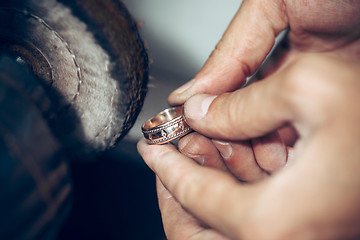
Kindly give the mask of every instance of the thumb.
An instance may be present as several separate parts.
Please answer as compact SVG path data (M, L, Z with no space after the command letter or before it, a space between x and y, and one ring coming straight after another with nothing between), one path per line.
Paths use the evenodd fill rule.
M184 114L189 125L197 132L211 138L228 140L233 141L245 140L263 136L283 126L292 119L292 112L289 107L289 103L286 102L281 90L273 80L256 82L245 88L236 91L232 93L226 93L218 96L203 94L196 95L190 98L184 105Z
M228 27L226 31L207 61L200 71L195 77L196 80L191 81L173 92L169 97L168 101L172 105L179 105L185 102L190 96L201 93L218 94L235 90L245 83L246 77L254 73L271 49L275 41L276 34L288 27L288 22L286 17L284 1L280 0L270 1L272 2L262 0L252 1L244 0L239 10Z

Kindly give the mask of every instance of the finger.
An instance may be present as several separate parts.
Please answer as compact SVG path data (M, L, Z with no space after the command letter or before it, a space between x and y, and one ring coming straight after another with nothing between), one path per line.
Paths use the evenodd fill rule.
M294 127L290 125L288 125L279 129L278 132L281 138L284 142L286 146L288 146L293 147L298 138L298 134Z
M234 142L251 138L258 138L253 141L254 151L254 156L248 153L241 158L241 154L236 157L248 163L254 172L244 172L244 170L234 156L228 162L228 167L236 176L249 181L260 179L266 175L259 170L264 170L269 173L276 171L286 164L287 152L286 146L277 133L263 137L283 126L291 120L292 111L289 111L288 104L284 99L282 95L281 86L277 86L278 82L269 80L256 83L232 93L224 94L218 97L203 95L197 95L190 99L185 103L184 112L190 126L195 130L211 138L220 139L227 139ZM256 162L252 161L255 156ZM244 157L249 155L251 158Z
M163 222L164 230L168 238L175 239L175 235L179 239L188 239L188 236L198 232L202 229L197 220L184 210L181 206L166 189L161 182L158 177L156 177L157 195L158 193L159 209L160 207Z
M217 140L213 140L214 145L215 145L221 154L226 166L232 174L242 181L248 182L252 182L257 181L264 178L269 175L262 170L256 161L253 150L251 145L248 141L236 142L226 142Z
M190 240L203 239L217 239L221 240L226 238L214 230L204 227L200 222L187 212L181 206L164 186L158 177L156 177L156 182L159 204L159 209L160 207L163 222L164 230L168 239Z
M201 165L212 167L226 171L230 171L235 177L242 181L253 182L268 176L268 174L262 170L256 161L252 147L249 142L227 142L215 140L211 140L208 138L195 132L194 132L179 140L179 151L183 153L186 156L196 161Z
M212 167L226 171L227 169L217 149L209 138L203 136L195 132L193 132L186 136L181 139L178 144L179 151L188 157L198 162L200 165Z
M271 4L267 1L247 1L245 0L224 34L222 38L201 70L195 77L195 79L176 90L170 95L168 100L171 105L178 105L183 103L190 97L198 93L219 94L225 92L232 91L243 85L246 78L254 72L264 59L273 46L276 35L288 26L287 19L285 12L285 2L280 0L271 1Z
M275 131L263 137L257 138L252 140L252 145L256 160L258 165L264 170L269 173L272 173L282 168L286 164L287 158L287 149L285 145L278 132Z
M346 65L334 58L325 55L313 54L298 54L298 56L291 61L286 66L262 81L256 82L246 87L231 93L225 93L218 96L203 94L196 95L189 99L184 105L184 114L189 125L196 131L208 137L216 139L225 139L234 141L260 137L290 124L296 127L296 131L301 131L305 127L299 127L306 123L311 128L318 126L326 117L322 111L323 105L328 103L322 100L330 96L339 93L335 87L330 87L328 79L334 79L333 72L329 74L329 65L334 66L339 65L347 67ZM334 86L336 86L341 82L334 82ZM317 98L317 102L312 100Z
M200 166L192 160L177 151L175 147L169 144L165 145L147 145L144 139L138 143L138 150L147 164L157 175L166 188L184 208L197 218L201 220L220 232L225 233L230 237L234 237L238 235L239 231L243 231L242 227L246 227L247 223L244 219L247 219L254 199L254 196L258 194L258 187L254 186L252 188L246 187L242 187L237 180L222 171L211 168L205 168ZM237 211L235 214L233 206L237 205Z
M232 93L228 93L217 96L202 94L194 96L187 101L184 106L184 114L189 125L196 131L208 137L218 139L225 139L233 141L246 140L252 138L260 137L283 126L293 118L292 113L287 105L288 103L280 96L282 93L280 85L278 90L274 82L271 86L271 81L262 81L253 84L245 88L236 91Z

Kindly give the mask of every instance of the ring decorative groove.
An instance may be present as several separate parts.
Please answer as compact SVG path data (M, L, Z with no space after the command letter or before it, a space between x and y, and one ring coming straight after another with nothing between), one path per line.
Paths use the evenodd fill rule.
M148 144L164 144L172 141L186 135L192 131L191 127L187 123L185 118L183 114L183 107L181 106L179 107L175 107L166 109L144 123L142 127L142 131L146 140Z

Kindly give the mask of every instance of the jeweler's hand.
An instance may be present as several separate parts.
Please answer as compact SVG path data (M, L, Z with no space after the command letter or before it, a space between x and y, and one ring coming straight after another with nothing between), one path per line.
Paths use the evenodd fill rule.
M295 0L287 1L279 0L265 1L261 0L249 1L245 0L219 43L204 66L192 81L172 93L169 97L169 103L173 105L181 104L191 97L197 94L220 94L233 91L243 84L246 77L255 71L273 45L275 37L281 30L290 27L289 36L290 48L270 72L283 68L299 54L306 52L315 52L330 55L340 59L353 61L359 59L360 51L360 1L349 1L323 0L315 1ZM219 150L229 170L240 179L248 182L261 179L284 166L286 159L291 161L293 144L298 136L292 127L287 126L265 136L245 141L235 142L225 136L221 136L224 141L215 141L202 144L200 149L195 143L201 136L193 134L190 142L185 136L179 150L188 155L199 155L198 150L205 151L213 145ZM207 132L201 132L206 136Z
M246 76L255 71L273 45L275 37L281 30L290 27L289 37L290 41L290 49L275 67L280 70L300 54L304 52L315 52L333 56L340 59L353 61L360 57L360 2L347 1L323 0L312 2L301 0L284 1L280 0L266 1L259 0L250 2L245 0L220 42L204 66L192 81L172 93L169 97L169 103L174 105L183 103L192 96L203 93L210 94L220 94L233 91L243 84ZM196 151L205 152L215 146L219 151L228 169L241 180L249 182L258 180L274 172L285 165L287 160L292 158L292 147L298 135L291 126L286 126L264 136L244 141L235 142L224 134L218 137L224 141L202 142L201 147L197 146L196 141L203 136L195 134L191 135L191 141L186 136L180 143L180 150L187 155L202 155ZM207 132L200 132L206 136ZM271 72L276 72L275 68Z
M353 104L359 101L357 94L359 87L356 80L359 73L360 1L310 1L301 0L245 1L214 51L194 80L172 93L169 98L170 105L185 104L185 114L190 124L197 132L184 137L179 143L180 154L173 146L148 146L143 142L139 142L139 151L145 160L158 176L158 194L165 230L170 239L205 239L236 238L247 239L342 238L359 235L359 209L356 203L360 200L358 172L360 154L356 144L360 138L357 128L360 114ZM290 49L271 75L264 80L232 93L244 83L246 77L256 70L270 49L277 33L289 27ZM279 171L286 163L290 166ZM241 184L238 180L245 181L249 184ZM303 54L310 51L318 54ZM272 174L271 178L263 178Z
M203 67L193 80L173 92L168 99L171 105L181 105L190 97L198 93L217 94L234 91L244 84L246 76L250 75L256 70L272 47L276 36L279 32L289 27L290 49L282 64L286 63L296 52L326 52L342 58L350 59L357 58L359 54L360 22L360 1L346 0L341 1L335 0L319 0L315 1L301 0L244 0L239 10L220 41Z
M340 60L336 57L318 53L316 54L298 54L285 66L265 79L240 90L215 97L211 95L198 95L191 98L185 103L185 114L190 125L198 132L207 135L193 134L179 143L180 147L188 156L181 153L171 144L151 146L140 140L138 150L146 162L158 177L158 195L166 233L169 239L348 239L360 236L360 166L360 131L358 125L360 121L360 109L357 105L360 101L360 62ZM245 172L229 172L221 160L235 162L231 153L237 152L232 145L220 155L216 150L216 145L229 146L223 143L210 144L210 138L222 139L233 142L239 142L258 138L274 132L283 126L290 126L297 130L298 138L293 150L296 154L287 167L269 177L251 184L238 182L238 178L247 177L250 181L267 167L261 167L251 175ZM239 164L247 163L239 154ZM246 152L240 144L234 147ZM282 166L284 158L277 162Z

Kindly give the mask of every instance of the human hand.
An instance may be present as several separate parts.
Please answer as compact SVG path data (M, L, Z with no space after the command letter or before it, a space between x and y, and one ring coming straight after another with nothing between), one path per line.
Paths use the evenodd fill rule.
M337 188L334 194L341 194L330 201L312 201L312 197L325 198L332 195L329 190L332 182L327 178L334 173L325 169L334 167L335 158L341 158L341 151L333 146L338 138L329 143L323 130L313 127L320 116L310 114L309 119L297 119L308 111L325 115L335 96L324 96L321 88L327 89L336 88L336 78L351 71L354 80L359 65L346 66L349 60L359 60L359 8L356 2L319 1L313 2L295 1L245 1L215 50L193 81L172 93L168 99L171 105L182 104L192 96L200 93L217 94L234 91L244 83L245 77L254 72L270 49L278 32L290 26L289 36L291 47L276 72L264 81L232 94L224 94L212 101L215 97L208 98L201 107L198 103L204 96L196 96L185 103L185 114L191 126L203 135L193 133L179 141L179 149L187 158L179 154L169 146L149 146L139 143L139 150L145 160L159 176L158 185L159 201L167 234L170 238L191 239L238 237L277 239L286 238L290 236L324 238L343 236L355 236L359 222L354 213L359 212L353 202L360 199L358 191L350 194ZM334 157L330 164L322 166L327 159L313 163L302 158L313 155ZM295 163L269 179L257 181L276 171L293 158ZM335 172L333 181L344 178L347 165L341 171ZM199 119L199 114L210 105L209 117ZM356 186L357 180L354 173L345 180ZM188 159L194 160L203 165L219 169L200 168ZM258 181L253 185L239 185L238 179L248 182ZM316 149L305 151L304 145L321 146ZM349 224L350 231L344 235L342 225ZM295 146L295 155L292 154L292 147L299 133L300 137ZM303 52L318 52L320 56L310 55L303 56ZM324 146L307 135L323 139ZM330 208L337 210L325 221ZM334 202L345 199L340 209ZM351 90L340 87L339 93L345 93ZM324 75L329 69L339 74ZM190 109L196 106L195 111L192 120ZM355 101L346 100L349 108ZM207 137L224 140L214 142ZM335 232L325 233L334 226ZM300 107L294 112L292 106ZM327 147L334 151L321 150ZM331 155L336 149L340 153ZM328 86L324 83L333 79ZM320 137L313 130L324 135ZM315 63L322 62L322 67Z
M284 67L300 54L308 52L320 53L348 61L357 61L360 57L360 2L346 1L322 1L310 2L302 0L282 1L277 0L269 1L244 1L241 7L219 43L204 66L192 81L172 93L169 97L169 103L174 105L183 103L192 96L203 93L216 95L235 90L244 83L246 77L255 71L273 45L275 37L281 30L290 27L289 35L290 43L290 49L284 55L280 62L269 72L273 73ZM201 151L203 152L215 145L225 159L228 158L225 164L230 171L242 181L255 181L263 178L285 165L292 157L292 147L298 135L292 126L286 126L264 136L257 138L239 142L233 142L230 136L237 133L232 131L217 137L223 141L204 142L201 147ZM195 142L200 136L196 136L191 139L191 144L187 144L187 149L182 149L184 144L180 144L180 150L187 155L198 155ZM232 145L231 158L227 157L230 153L229 143ZM182 142L187 142L190 137L186 136ZM207 132L200 132L204 135L209 137Z
M335 56L349 60L355 59L359 56L360 18L360 1L319 0L315 1L299 0L257 0L249 1L245 0L220 41L203 67L195 76L193 80L173 92L168 99L170 105L178 105L182 104L193 95L202 93L211 94L219 94L236 90L245 83L246 77L254 73L274 44L276 34L289 27L290 49L281 61L283 65L299 52L326 52Z
M211 138L241 141L260 137L268 134L285 125L292 125L300 135L294 147L294 159L283 169L270 177L252 184L240 183L222 164L222 158L213 145L205 143L211 139L197 135L192 135L197 141L190 140L181 150L186 150L189 143L192 149L198 147L197 155L187 157L179 152L172 145L150 146L143 141L139 142L138 149L146 162L158 177L159 202L164 222L165 231L170 239L346 239L360 237L360 179L358 175L360 167L360 149L357 145L360 139L358 124L360 120L360 110L355 104L360 101L359 61L355 62L345 61L323 54L301 54L283 68L262 81L253 84L243 89L216 97L205 95L196 95L185 103L185 114L189 123L197 132L204 133ZM192 158L203 164L213 167L204 167L194 162Z

